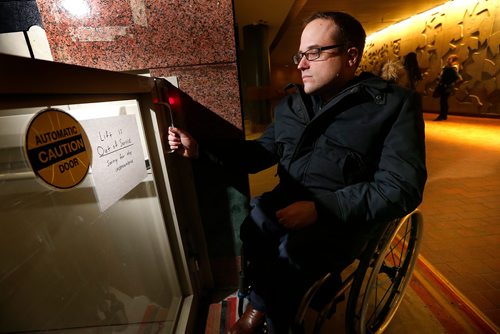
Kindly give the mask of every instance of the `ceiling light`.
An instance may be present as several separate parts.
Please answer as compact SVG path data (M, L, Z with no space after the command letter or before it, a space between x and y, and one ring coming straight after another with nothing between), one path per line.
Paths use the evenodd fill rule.
M88 16L90 12L90 8L86 0L62 0L61 5L66 11L72 15L77 17L81 17Z

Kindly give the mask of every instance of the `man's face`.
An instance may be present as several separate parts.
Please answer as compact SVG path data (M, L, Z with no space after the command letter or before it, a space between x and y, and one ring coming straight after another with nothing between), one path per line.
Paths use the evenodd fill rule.
M305 93L319 95L325 100L328 100L341 90L346 83L354 77L354 71L352 59L348 54L345 46L343 47L330 49L322 51L318 59L309 61L304 55L297 66L301 72ZM339 44L334 36L337 36L337 27L333 21L324 19L317 19L307 24L302 33L299 51L304 52L314 48L323 47Z

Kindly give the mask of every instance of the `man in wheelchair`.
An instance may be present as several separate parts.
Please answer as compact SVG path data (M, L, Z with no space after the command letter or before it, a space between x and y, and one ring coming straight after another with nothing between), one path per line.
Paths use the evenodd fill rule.
M363 28L357 20L348 14L339 12L316 13L305 22L298 51L292 58L302 76L303 85L292 85L288 87L292 92L275 107L275 119L258 140L224 143L205 147L183 129L169 128L168 144L182 156L193 158L204 156L229 168L240 168L252 174L278 164L279 185L269 192L251 200L251 213L242 224L240 234L243 245L243 258L250 277L249 305L238 321L230 328L230 333L262 333L265 322L268 333L287 333L303 294L312 283L327 272L339 273L356 258L370 236L374 225L401 217L415 209L421 202L426 179L424 125L419 99L415 92L408 90L368 73L356 74L363 52L366 36Z

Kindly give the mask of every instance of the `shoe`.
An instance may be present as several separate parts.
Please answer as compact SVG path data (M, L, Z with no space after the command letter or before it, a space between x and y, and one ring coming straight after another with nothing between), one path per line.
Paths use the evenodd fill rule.
M252 334L263 333L263 327L265 320L265 313L254 309L250 303L247 308L240 318L229 330L228 334Z
M440 121L445 120L445 118L439 117L438 117L432 121Z

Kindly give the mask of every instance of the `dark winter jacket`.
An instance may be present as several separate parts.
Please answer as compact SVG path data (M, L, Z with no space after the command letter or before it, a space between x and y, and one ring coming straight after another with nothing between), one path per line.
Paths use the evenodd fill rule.
M454 85L461 81L461 77L456 66L451 65L447 65L443 67L441 72L437 88L436 89L439 93L439 95L448 95L452 93Z
M257 172L278 163L279 185L267 196L275 201L277 209L298 200L315 200L320 220L346 226L358 222L386 221L402 216L416 208L421 203L426 176L424 130L424 123L418 96L413 92L364 72L340 93L322 107L320 98L305 94L301 87L297 85L297 92L284 98L275 109L275 120L259 139L242 143L231 152L231 159L251 173Z

